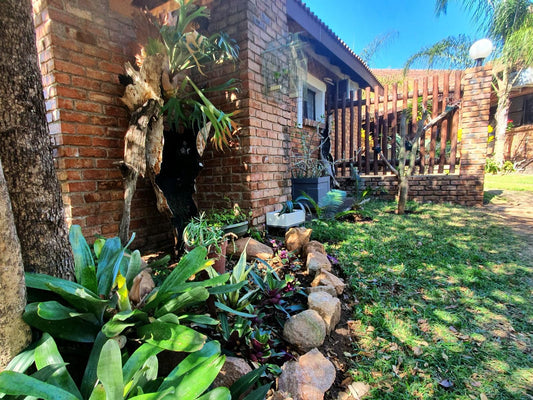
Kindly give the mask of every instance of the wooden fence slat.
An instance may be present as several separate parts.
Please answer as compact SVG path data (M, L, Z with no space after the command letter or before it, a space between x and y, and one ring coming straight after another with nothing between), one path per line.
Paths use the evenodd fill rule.
M436 148L436 142L438 127L441 124L436 124L438 125L431 128L430 156L429 160L428 173L432 175L434 171ZM432 107L432 118L435 118L439 113L439 88L438 75L433 75L432 92L432 98L433 102Z
M388 143L389 123L388 100L388 85L385 85L384 90L383 102L382 125L382 134L381 147L384 157L388 160ZM387 174L388 169L385 163L383 163L383 175Z
M420 144L420 159L419 174L425 174L426 156L426 149L425 145L426 139L426 132L424 132L421 137ZM423 77L422 101L423 109L427 109L428 105L428 77Z
M392 165L395 166L396 164L397 140L396 142L398 126L397 121L397 112L398 90L398 84L394 83L392 87L392 108L391 115L392 113L391 128L392 136L391 153L391 157Z
M373 147L374 145L373 152L373 167L374 175L378 175L379 171L378 166L378 153L376 150L376 146L379 145L379 133L380 129L379 112L379 86L374 86L374 122Z
M412 116L411 121L412 125L411 130L412 128L411 135L408 136L410 136L414 135L415 131L416 133L418 118L418 80L414 80L413 83L412 104ZM420 141L422 141L422 138L420 138Z
M369 140L371 132L370 129L371 128L370 121L370 87L367 87L365 93L365 99L366 103L365 106L365 115L366 113L365 122L365 172L366 174L370 173L370 140Z
M451 147L450 156L450 173L455 173L455 169L457 149L458 136L459 116L459 112L456 111L453 116L452 123ZM454 101L458 101L461 97L461 83L462 71L456 71L454 79Z
M439 162L438 173L443 173L446 160L446 146L448 138L448 117L442 121L440 128L440 133L441 137L440 144L440 155ZM447 105L449 92L449 85L450 73L448 72L444 74L442 98L441 112L444 112Z
M361 138L362 122L362 89L359 88L357 91L357 144L357 163L360 174L362 171L362 142Z

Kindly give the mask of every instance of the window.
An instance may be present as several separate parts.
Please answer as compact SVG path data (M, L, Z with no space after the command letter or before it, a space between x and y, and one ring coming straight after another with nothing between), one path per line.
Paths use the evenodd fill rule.
M511 102L509 112L509 119L513 121L514 126L518 126L525 125L533 123L533 93L528 95L517 96L511 99Z
M316 92L311 89L304 90L303 101L303 117L309 119L313 120L317 120L316 115Z
M304 119L321 122L324 120L325 114L325 104L326 84L319 79L307 73L306 79L300 78L299 87L299 92L297 102L297 125L303 125Z

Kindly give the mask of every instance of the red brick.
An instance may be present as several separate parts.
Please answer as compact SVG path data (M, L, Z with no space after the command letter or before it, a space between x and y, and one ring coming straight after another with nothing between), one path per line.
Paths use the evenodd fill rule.
M69 87L61 86L57 86L56 88L58 96L62 96L67 98L76 99L85 99L87 98L87 94L85 90L77 89Z
M95 191L96 189L96 182L92 182L85 181L81 182L74 182L68 183L68 188L69 192L84 192Z
M75 109L79 111L84 111L94 113L101 113L102 111L102 107L99 103L80 101L76 101L75 104ZM88 121L88 116L87 119Z

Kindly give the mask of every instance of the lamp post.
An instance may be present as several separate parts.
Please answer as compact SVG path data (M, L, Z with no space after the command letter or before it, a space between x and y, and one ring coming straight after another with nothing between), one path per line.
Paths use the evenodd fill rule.
M476 67L482 66L483 60L489 56L493 50L493 46L492 42L488 39L484 38L477 41L473 43L469 50L469 55L476 63Z

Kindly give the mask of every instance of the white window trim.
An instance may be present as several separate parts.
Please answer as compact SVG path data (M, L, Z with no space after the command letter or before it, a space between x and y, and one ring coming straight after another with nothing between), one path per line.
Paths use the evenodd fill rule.
M304 87L313 90L315 93L315 112L317 116L317 121L321 123L325 122L325 107L326 87L326 83L311 74L307 73L305 79L299 79L298 95L297 100L297 122L298 126L303 126L303 95Z

